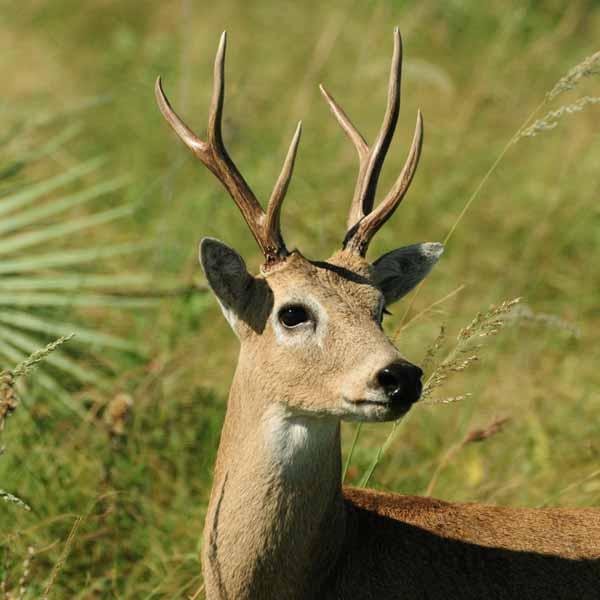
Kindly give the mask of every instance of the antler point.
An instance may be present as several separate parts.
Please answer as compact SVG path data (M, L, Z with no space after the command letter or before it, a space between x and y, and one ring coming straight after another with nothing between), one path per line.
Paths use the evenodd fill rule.
M227 42L227 32L223 31L221 35L218 47L216 60L218 61L223 60L224 55L225 53Z
M161 76L160 75L156 77L154 88L155 94L160 110L164 113L164 108L169 108L169 102L163 89Z

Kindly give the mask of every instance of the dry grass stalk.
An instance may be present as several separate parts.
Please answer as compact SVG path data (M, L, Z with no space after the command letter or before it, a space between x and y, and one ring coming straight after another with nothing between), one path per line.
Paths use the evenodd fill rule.
M48 600L50 592L56 581L58 575L69 554L72 545L75 539L77 532L84 517L78 516L73 525L61 554L53 569L49 580L43 593L42 600Z
M27 551L27 555L23 561L22 572L21 576L18 582L16 591L7 591L6 586L6 582L4 579L0 584L0 590L3 600L25 600L27 591L27 584L30 572L31 561L35 553L35 549L30 546Z
M455 444L449 448L443 456L433 474L425 492L425 496L431 496L441 473L451 462L460 450L469 444L484 441L501 432L505 426L510 421L510 417L495 418L490 424L482 428L477 428L470 430L460 442Z
M0 433L3 431L6 420L15 410L20 402L16 390L16 383L18 378L26 375L49 354L59 346L72 338L73 334L69 336L62 337L49 344L44 348L32 354L13 369L0 371ZM0 500L16 505L26 510L31 510L31 507L25 502L13 494L4 490L0 489Z
M556 128L559 119L565 115L581 112L586 106L600 103L600 97L585 96L570 104L562 106L555 110L550 111L543 117L534 121L531 125L527 125L531 119L549 102L553 100L562 93L572 90L585 78L600 74L600 51L590 56L574 67L556 83L554 87L546 94L545 98L511 139L509 145L516 143L520 138L533 137L540 133Z
M438 335L434 341L429 347L426 352L425 356L422 362L422 368L424 372L428 372L430 368L433 364L440 351L444 344L446 340L446 329L445 325L442 325Z
M510 421L510 417L501 417L503 418L498 418L493 421L484 428L475 428L468 432L462 441L461 446L484 441L502 431L506 424Z
M61 337L50 343L42 349L35 352L13 369L12 372L15 378L16 378L26 375L47 356L61 345L67 342L73 338L75 334L69 334L71 335Z
M3 371L0 375L0 432L3 430L6 419L15 410L19 403L17 394L15 388L16 379L12 371Z
M59 338L42 349L35 352L28 357L14 368L5 370L0 372L0 432L2 431L7 417L15 410L19 403L19 401L16 391L16 385L17 379L28 374L33 369L47 356L61 345L74 337L74 334Z
M581 338L582 332L578 326L555 314L547 313L536 313L528 305L521 305L513 312L512 317L517 320L522 324L538 325L563 331L577 339Z
M531 125L519 133L519 138L524 137L533 137L545 131L553 129L558 125L558 121L565 115L574 114L583 111L586 106L591 105L600 104L600 97L594 97L586 96L569 105L564 105L555 110L549 112L543 117L537 120Z
M562 78L554 86L546 95L547 100L552 100L562 93L573 89L584 78L600 74L600 51L598 51L574 67Z
M478 352L483 345L477 342L484 338L488 338L498 333L506 322L506 317L520 301L520 297L514 300L504 301L499 305L493 306L485 313L478 313L472 321L458 333L456 345L435 368L425 383L421 397L423 404L431 405L455 403L472 395L468 393L451 397L431 399L432 394L436 389L441 388L452 373L464 371L479 359ZM360 488L366 486L382 457L391 445L400 421L396 421L382 446L377 453L359 484ZM445 330L442 326L440 333L426 352L425 363L431 366L445 342ZM356 444L357 434L352 444Z
M204 591L204 584L202 584L199 588L193 595L189 597L189 600L199 600L201 596L199 595L202 594Z
M456 402L470 396L470 393L448 398L436 399L431 399L433 392L441 387L453 373L464 371L479 360L479 351L482 346L482 339L496 335L506 323L506 317L520 301L520 297L491 307L486 313L477 313L473 320L458 333L456 345L436 367L427 380L423 389L422 398L425 404L446 404ZM427 351L424 362L429 366L437 355L444 341L445 332L443 330Z
M19 403L18 397L15 389L16 377L12 371L4 371L0 373L0 432L3 431L6 420L14 411ZM0 500L20 507L30 512L31 507L21 499L13 494L3 489L0 489Z

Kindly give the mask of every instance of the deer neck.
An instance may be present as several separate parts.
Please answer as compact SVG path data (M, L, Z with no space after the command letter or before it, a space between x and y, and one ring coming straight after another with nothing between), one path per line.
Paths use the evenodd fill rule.
M204 530L203 553L203 568L208 598L232 598L291 599L318 596L318 590L335 564L344 542L345 516L341 482L340 425L336 420L294 415L275 399L260 397L265 393L238 369L231 391L215 469L215 477Z

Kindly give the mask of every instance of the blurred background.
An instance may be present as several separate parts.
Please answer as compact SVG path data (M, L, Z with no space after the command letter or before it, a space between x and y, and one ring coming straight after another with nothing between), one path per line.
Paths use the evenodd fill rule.
M420 166L405 202L371 245L371 259L398 246L423 241L447 241L446 252L423 286L394 307L384 326L408 359L426 367L429 394L400 425L345 426L346 482L448 499L524 506L600 504L600 350L600 268L600 105L599 7L593 0L328 1L117 2L106 0L31 2L0 6L0 369L10 369L60 335L76 334L15 385L16 405L2 432L0 527L0 590L20 598L39 598L47 588L50 598L201 598L200 536L230 379L236 363L237 343L206 287L196 258L200 237L214 236L235 247L256 270L262 257L229 196L165 125L154 103L153 84L158 73L175 108L203 136L211 87L212 64L221 31L228 30L224 135L231 153L260 200L267 200L298 119L304 122L303 138L282 220L286 241L310 258L324 259L339 247L356 175L356 155L321 99L317 85L323 81L369 141L374 139L383 115L394 25L401 27L404 44L403 98L398 128L379 186L383 194L396 178L411 142L417 108L425 115L425 144ZM3 382L5 408L11 383Z

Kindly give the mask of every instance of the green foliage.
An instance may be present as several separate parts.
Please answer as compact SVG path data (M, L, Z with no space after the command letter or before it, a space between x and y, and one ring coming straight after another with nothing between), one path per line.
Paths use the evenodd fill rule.
M0 572L11 590L21 577L28 546L35 548L26 585L29 599L41 597L78 517L82 519L50 591L49 598L189 599L200 589L198 547L225 397L237 355L237 344L211 298L195 294L165 296L158 311L120 310L128 301L114 292L127 286L153 289L174 277L183 290L198 278L196 250L199 237L210 234L234 245L255 268L261 257L226 193L178 142L159 117L152 95L153 79L161 73L182 116L201 134L209 101L211 64L220 31L230 31L224 134L236 162L263 202L276 177L295 121L304 119L304 135L282 219L286 240L312 258L323 258L339 247L356 171L356 156L319 98L317 83L324 82L370 141L378 129L384 105L393 24L402 27L405 52L402 107L397 135L381 179L382 190L391 184L403 162L418 106L424 111L426 136L421 166L403 206L372 243L371 258L402 244L445 239L468 201L470 205L450 238L445 255L418 294L396 307L386 326L404 354L416 363L435 342L442 323L447 326L438 357L453 351L449 341L479 312L505 298L523 297L520 316L487 345L479 363L445 383L442 397L471 396L453 404L415 406L377 460L391 426L364 425L346 479L356 484L378 459L370 485L410 493L432 492L444 499L523 505L595 505L599 504L600 374L598 368L600 215L597 200L599 158L598 106L581 98L598 98L598 77L581 78L533 117L556 128L510 143L559 79L597 50L600 10L595 2L558 0L540 2L452 0L288 3L223 1L206 10L192 1L139 4L63 0L0 11L0 57L4 86L0 104L1 144L10 149L0 166L0 201L18 198L0 217L0 248L16 236L13 253L0 255L0 297L13 302L0 307L0 340L10 334L11 365L50 338L74 331L77 342L63 358L110 383L110 391L55 364L34 374L41 385L44 375L73 392L68 400L84 408L85 418L57 410L52 396L29 388L4 435L7 451L0 459L0 481L33 508L29 513L9 503L0 503ZM125 253L132 239L157 242L142 253ZM548 116L562 106L586 108L572 117ZM123 205L136 204L135 218L118 218ZM78 126L64 127L64 115L77 115ZM345 428L345 449L351 446L354 430ZM130 275L151 272L150 283ZM479 431L495 433L474 444ZM511 416L501 433L494 425ZM3 233L6 220L17 228ZM96 156L111 158L101 167Z
M133 205L121 205L110 209L76 214L88 204L100 201L122 189L124 181L120 179L106 180L90 185L81 184L82 180L98 170L104 161L96 159L83 162L57 175L47 176L32 182L27 179L27 169L34 169L31 153L23 153L25 157L10 158L2 171L6 180L20 175L16 184L0 191L0 368L22 360L50 338L74 333L88 353L108 349L136 352L135 344L104 331L82 325L69 315L75 308L139 308L147 306L152 300L126 295L133 285L149 282L149 277L131 274L98 274L97 264L103 259L116 257L140 249L140 244L110 244L105 241L89 245L90 231L96 236L98 229L133 214ZM67 381L107 386L106 378L99 370L59 351L49 356L46 363L54 369L38 374L37 381L42 387L53 392L74 409L80 411L69 399ZM62 131L44 151L59 151L66 137Z
M20 402L16 389L17 381L29 373L61 345L69 340L74 336L70 336L60 338L52 342L45 347L34 352L24 360L12 369L5 369L0 372L0 434L3 430L7 419L16 409ZM20 498L5 490L0 489L0 499L24 509L30 511L31 507Z
M214 459L220 428L220 404L208 390L188 389L185 396L165 397L158 388L134 403L126 435L113 434L105 413L84 424L75 416L42 415L43 410L16 411L6 431L5 440L8 450L2 458L0 481L8 489L18 489L20 497L32 507L31 514L6 504L13 526L4 529L0 542L0 566L18 575L21 559L29 546L34 549L30 585L47 585L78 514L82 518L68 554L56 577L50 597L84 598L97 593L101 597L127 598L154 597L182 598L199 585L199 558L197 529L190 524L202 523L209 486L209 472ZM58 431L69 432L69 439L60 443ZM182 588L179 595L171 595L176 588Z

